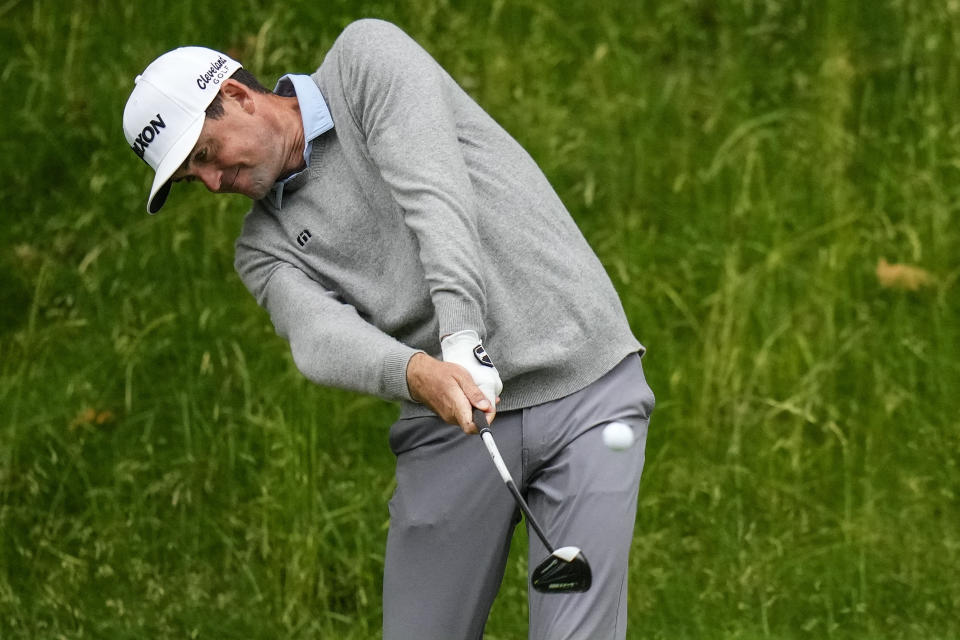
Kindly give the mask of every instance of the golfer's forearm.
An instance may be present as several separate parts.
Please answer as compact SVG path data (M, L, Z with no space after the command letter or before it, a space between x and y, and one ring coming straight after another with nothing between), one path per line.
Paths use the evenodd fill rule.
M288 340L295 364L306 377L317 384L362 392L388 399L410 399L405 374L408 360L417 350L403 344L364 320L353 307L340 301L299 270L289 265L273 269L254 294L269 314L277 333ZM258 280L248 273L248 281Z

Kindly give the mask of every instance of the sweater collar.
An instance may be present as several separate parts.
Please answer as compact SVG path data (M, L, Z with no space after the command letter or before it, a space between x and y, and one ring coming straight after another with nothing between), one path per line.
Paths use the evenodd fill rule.
M305 144L303 155L306 167L310 167L310 158L315 140L324 133L335 127L327 104L319 88L311 77L307 75L286 74L278 80L274 93L284 96L295 96L298 101L303 125ZM284 191L294 191L302 186L306 180L306 168L274 184L268 196L271 202L277 209L281 208Z

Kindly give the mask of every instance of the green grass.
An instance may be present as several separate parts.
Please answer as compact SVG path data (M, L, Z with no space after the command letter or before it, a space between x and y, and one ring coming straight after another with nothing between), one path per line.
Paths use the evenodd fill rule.
M537 158L606 265L648 355L644 361L657 397L631 565L630 638L958 638L960 542L960 333L958 204L960 200L960 6L956 2L691 0L327 2L152 3L13 1L0 4L0 177L0 638L372 638L379 634L382 557L393 478L386 433L396 408L380 401L310 386L295 369L284 345L232 272L232 245L247 203L183 186L157 219L142 213L150 172L124 147L119 118L134 76L161 50L192 42L231 50L267 82L288 71L311 72L343 25L360 16L386 17L408 30ZM519 535L486 636L497 640L526 636L524 537ZM934 275L934 285L916 292L883 288L873 272L879 258L918 265Z

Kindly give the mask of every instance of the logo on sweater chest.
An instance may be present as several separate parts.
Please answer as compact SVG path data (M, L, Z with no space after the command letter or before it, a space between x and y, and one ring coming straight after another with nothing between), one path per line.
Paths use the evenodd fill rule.
M305 246L312 236L311 232L307 229L304 229L297 235L296 239L298 244L301 248Z

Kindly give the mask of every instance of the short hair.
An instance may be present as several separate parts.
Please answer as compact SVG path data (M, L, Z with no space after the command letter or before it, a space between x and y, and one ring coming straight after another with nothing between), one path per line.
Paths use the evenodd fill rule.
M263 86L252 73L241 67L230 76L231 77L252 90L257 93L267 94L272 92ZM222 97L218 90L216 95L206 109L206 117L213 119L219 119L224 115L225 111L223 106Z

